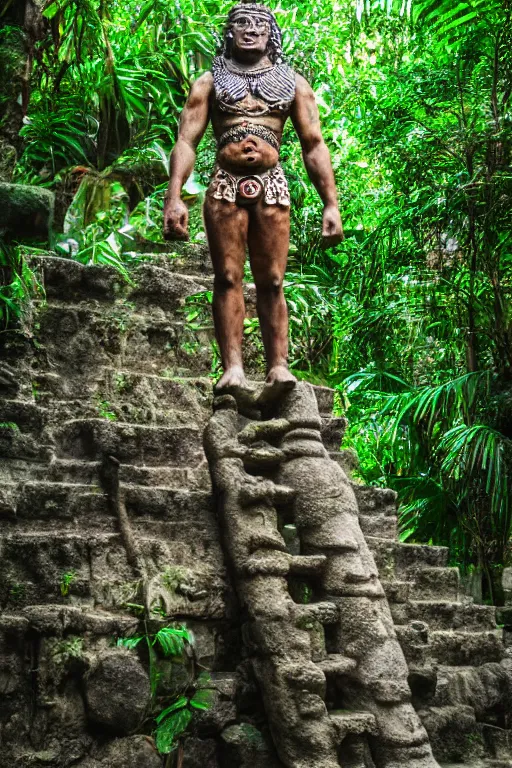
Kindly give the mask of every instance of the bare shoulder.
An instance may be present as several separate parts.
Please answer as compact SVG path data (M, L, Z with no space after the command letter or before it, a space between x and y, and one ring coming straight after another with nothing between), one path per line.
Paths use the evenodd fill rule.
M296 99L302 100L307 99L313 97L314 99L314 94L312 88L306 79L301 75L295 72L296 84Z
M211 72L206 72L194 81L191 87L189 95L189 101L191 100L208 98L213 88L213 76Z

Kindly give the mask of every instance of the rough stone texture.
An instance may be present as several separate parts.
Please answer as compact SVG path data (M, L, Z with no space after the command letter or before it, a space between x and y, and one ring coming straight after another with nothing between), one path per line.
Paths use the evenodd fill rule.
M337 750L347 736L368 733L371 757L377 768L401 765L420 768L436 767L425 730L411 704L407 665L395 634L391 616L374 561L359 526L356 498L340 466L330 459L321 441L321 422L313 389L301 382L274 409L271 420L240 424L235 401L227 395L214 403L215 412L205 432L205 449L211 467L214 490L220 501L219 510L226 550L229 554L241 603L248 615L247 632L253 668L261 689L277 754L287 768L333 768L340 765ZM296 526L301 546L299 573L306 569L309 556L313 588L307 604L299 607L291 597L285 577L294 575L296 556L288 553L278 525L277 505L285 517ZM269 458L259 462L259 478L246 472L265 451ZM367 711L361 720L350 716L362 709Z
M127 738L114 740L104 748L95 751L94 756L78 763L79 768L161 768L162 761L155 749L144 736L132 736Z
M41 240L49 240L53 217L54 197L52 192L43 188L34 186L0 182L0 231L5 237L25 241L23 240L34 238Z
M93 667L88 673L85 680L85 696L89 719L107 727L117 733L128 734L140 725L150 703L150 688L149 677L135 655L126 650L118 648L106 653L96 659Z
M0 136L0 182L10 182L12 178L17 158L17 153L15 148Z
M178 243L175 253L148 254L131 286L108 267L86 267L65 259L32 257L31 264L45 284L47 304L35 305L33 335L0 334L0 421L17 423L17 430L0 428L0 767L156 768L163 764L153 747L148 720L143 735L119 737L114 709L120 679L105 674L105 660L118 659L114 640L142 628L127 604L142 603L158 611L159 622L184 622L194 634L196 663L210 671L214 709L195 719L183 751L183 768L286 768L290 765L371 768L433 765L425 735L411 704L426 728L436 761L464 768L512 768L511 694L512 628L509 606L500 611L496 630L493 610L461 598L458 569L447 567L447 551L441 547L401 545L396 539L396 496L392 491L349 484L344 473L355 466L353 455L339 451L345 421L331 418L333 391L303 385L274 412L268 404L262 421L241 420L231 408L215 410L226 438L220 447L233 453L216 461L229 469L214 481L229 488L241 476L243 482L218 517L201 436L211 414L211 327L191 328L185 321L189 295L212 284L205 248ZM141 651L119 652L132 671L120 678L127 687L139 680L141 690L126 702L134 722L147 700L146 656ZM174 695L184 683L182 665L162 665L161 696ZM260 370L257 348L248 350L249 369L256 381ZM92 708L88 699L96 681L99 693ZM120 461L114 475L110 458Z

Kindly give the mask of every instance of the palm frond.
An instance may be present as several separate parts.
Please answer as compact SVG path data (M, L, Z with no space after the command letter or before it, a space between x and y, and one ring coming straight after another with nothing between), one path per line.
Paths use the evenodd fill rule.
M491 511L495 519L496 529L501 531L501 536L505 539L509 538L512 515L510 492L510 480L504 454L512 449L512 441L496 430L484 424L469 426L462 424L450 429L439 442L438 451L443 457L440 470L451 478L467 485L480 481L489 499Z

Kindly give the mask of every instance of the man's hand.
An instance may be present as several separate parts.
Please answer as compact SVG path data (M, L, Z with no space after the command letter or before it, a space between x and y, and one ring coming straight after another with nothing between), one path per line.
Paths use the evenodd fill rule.
M166 201L164 205L164 239L169 240L189 240L188 226L189 214L186 204L181 200Z
M341 242L344 238L343 228L339 211L336 205L328 205L324 207L323 215L322 236L326 247L334 246Z

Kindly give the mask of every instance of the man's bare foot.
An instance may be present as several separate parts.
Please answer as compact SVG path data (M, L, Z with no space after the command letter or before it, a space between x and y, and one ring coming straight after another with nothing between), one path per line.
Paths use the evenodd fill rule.
M277 401L293 388L297 382L296 377L292 375L286 366L281 365L271 368L268 374L264 385L258 397L258 405L263 408L268 406Z
M289 384L290 387L298 381L285 365L278 365L271 368L266 378L266 384Z
M245 390L252 390L247 381L242 366L232 366L226 370L220 380L215 384L214 388L215 392L221 394L221 391L234 388Z

